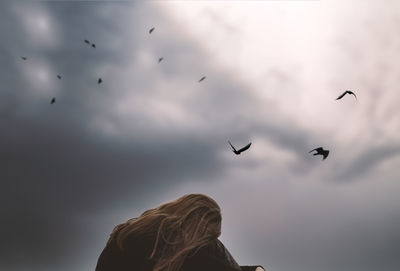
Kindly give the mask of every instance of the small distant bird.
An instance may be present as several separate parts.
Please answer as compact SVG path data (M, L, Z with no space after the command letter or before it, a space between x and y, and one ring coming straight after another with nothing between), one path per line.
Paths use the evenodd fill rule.
M323 160L324 160L328 157L329 153L329 150L325 150L321 147L317 147L319 148L314 149L308 152L310 153L314 151L315 151L317 152L313 154L314 156L318 155L322 155L323 157L322 161Z
M61 79L61 76L59 75L56 76L58 77L56 78Z
M205 78L206 80L206 76L204 76L200 79L199 80L198 82L202 82Z
M22 60L27 60L27 57L21 57Z
M99 84L101 84L103 82L101 78L99 78L97 82Z
M84 42L90 45L90 41L85 39Z
M250 148L251 144L252 144L251 142L242 148L238 150L235 149L235 148L230 141L228 141L231 147L233 152L237 155L240 155L241 152L245 151Z
M93 42L91 46L94 48L96 48L96 46Z
M158 63L159 63L165 58L161 57L158 59Z
M56 98L54 96L51 100L50 104L54 104L56 102Z
M357 97L354 92L350 91L351 90L346 90L345 92L335 99L338 100L342 98L347 94L349 94L354 95L354 96L357 100Z
M155 27L153 27L149 30L149 34L150 34L154 31Z

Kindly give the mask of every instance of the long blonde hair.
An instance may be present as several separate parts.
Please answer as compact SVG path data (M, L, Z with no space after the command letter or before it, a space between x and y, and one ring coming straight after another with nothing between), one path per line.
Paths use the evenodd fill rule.
M156 261L153 271L178 271L182 265L187 255L216 240L221 235L221 213L220 208L216 202L211 198L202 194L187 194L173 201L162 204L156 208L145 211L140 217L128 221L115 227L108 242L115 240L122 251L129 236L130 237L152 235L156 235L155 242L151 253L148 259Z

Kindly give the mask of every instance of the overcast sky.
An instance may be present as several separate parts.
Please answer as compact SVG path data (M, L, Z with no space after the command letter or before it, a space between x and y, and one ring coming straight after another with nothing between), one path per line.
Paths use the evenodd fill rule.
M153 207L187 193L204 193L213 197L222 207L223 223L221 239L241 265L260 264L270 271L398 271L400 267L400 93L400 2L393 0L307 1L1 1L0 6L0 180L0 214L1 218L0 269L10 271L94 271L97 260L113 227ZM307 152L320 146L330 150L330 156L324 160ZM229 139L237 148L252 142L251 148L239 156L233 154L228 144ZM346 89L354 90L358 99L348 95L338 102L334 99ZM96 49L83 42L85 38L96 45ZM54 96L57 103L49 104Z

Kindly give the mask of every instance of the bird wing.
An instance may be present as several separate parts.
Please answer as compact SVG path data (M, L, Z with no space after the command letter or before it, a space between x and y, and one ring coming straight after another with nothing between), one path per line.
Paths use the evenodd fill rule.
M338 100L342 98L346 95L347 91L345 91L345 92L340 95L340 96L335 99Z
M236 151L236 150L230 141L228 139L228 142L232 148L235 153Z
M238 152L242 152L250 148L250 147L252 143L250 143L248 144L242 148L238 150Z
M87 40L84 40L85 43L89 44L91 43Z
M346 92L355 96L354 97L358 100L356 94L354 92L350 91Z
M329 150L325 150L322 155L323 155L323 160L324 160L328 157L329 153Z
M316 148L308 152L310 153L314 151L320 152L322 149L322 147L317 147L319 148Z

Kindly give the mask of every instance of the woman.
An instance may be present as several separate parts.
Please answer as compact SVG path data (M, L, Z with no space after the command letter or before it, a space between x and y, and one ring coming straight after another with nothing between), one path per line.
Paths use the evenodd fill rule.
M262 271L262 266L239 266L224 246L218 239L221 233L221 212L217 203L208 196L200 194L189 194L181 197L171 202L165 203L156 208L145 211L140 217L130 220L115 227L106 245L97 262L96 271L218 271Z

